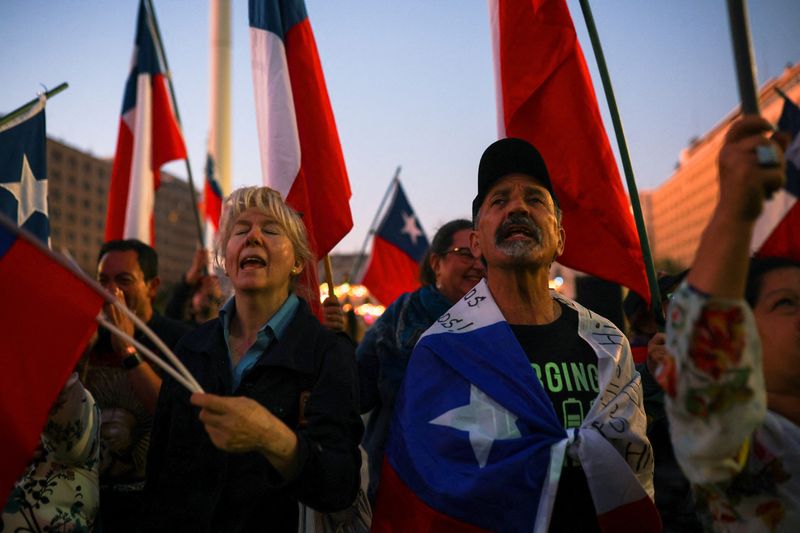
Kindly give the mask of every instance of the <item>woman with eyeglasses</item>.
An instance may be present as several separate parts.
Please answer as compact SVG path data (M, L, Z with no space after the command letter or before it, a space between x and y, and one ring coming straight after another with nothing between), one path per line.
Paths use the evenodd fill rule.
M413 348L419 338L436 320L480 281L485 275L484 264L470 251L469 238L472 231L472 223L464 219L456 219L445 224L437 231L421 267L420 278L423 286L414 292L405 293L389 306L384 313L366 334L356 352L359 370L361 413L370 413L363 442L369 458L369 499L374 503L395 399Z
M182 339L174 351L207 393L192 394L171 378L163 382L156 411L147 468L146 505L139 531L245 532L256 531L298 531L298 501L320 512L338 511L351 506L359 489L361 456L358 447L363 427L358 410L357 377L352 343L345 335L333 333L318 322L303 297L297 280L303 269L315 267L302 222L276 191L265 187L246 187L233 192L223 204L217 253L235 294L222 308L218 318L203 324Z

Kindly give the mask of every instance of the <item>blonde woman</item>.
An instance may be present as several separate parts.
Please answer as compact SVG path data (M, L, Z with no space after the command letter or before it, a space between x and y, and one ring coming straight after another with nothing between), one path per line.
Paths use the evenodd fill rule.
M353 345L346 336L326 330L311 313L306 302L296 294L295 283L303 269L315 267L302 223L297 214L284 203L278 193L266 187L239 188L224 201L217 254L234 289L234 295L223 307L218 318L203 325L180 341L176 352L207 393L192 395L173 380L164 380L156 412L147 472L147 504L141 527L142 531L297 531L298 501L323 512L341 510L352 504L359 486L360 456L358 446L363 429L358 410L358 391Z

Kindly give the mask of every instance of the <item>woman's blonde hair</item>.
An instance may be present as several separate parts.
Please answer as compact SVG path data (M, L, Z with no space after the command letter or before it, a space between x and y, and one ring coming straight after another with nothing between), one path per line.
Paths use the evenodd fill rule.
M218 265L224 268L225 250L232 233L234 224L240 214L248 209L253 208L260 210L273 219L279 224L292 244L296 260L304 269L315 267L314 256L309 246L305 227L299 215L285 203L278 192L268 187L251 186L240 188L234 191L224 200L217 239L215 245L216 258ZM292 275L293 285L298 275Z

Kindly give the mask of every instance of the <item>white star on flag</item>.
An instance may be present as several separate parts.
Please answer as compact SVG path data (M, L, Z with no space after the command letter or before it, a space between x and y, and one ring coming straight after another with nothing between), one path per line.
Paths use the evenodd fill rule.
M516 425L517 417L492 399L471 383L469 403L446 412L430 421L430 423L469 432L469 439L480 468L486 465L494 441L520 438L521 434Z
M405 213L401 213L404 221L404 226L401 232L408 235L414 245L418 244L417 243L417 239L422 235L422 230L418 227L415 216L412 214Z
M47 208L46 204L47 192L47 184L46 180L37 180L33 174L28 161L27 155L23 155L21 178L20 182L0 183L0 187L7 189L18 200L17 217L17 225L21 227L34 212L38 211L47 217Z

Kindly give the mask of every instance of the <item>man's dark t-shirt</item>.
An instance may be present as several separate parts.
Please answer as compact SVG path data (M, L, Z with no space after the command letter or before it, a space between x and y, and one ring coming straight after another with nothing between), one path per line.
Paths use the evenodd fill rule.
M599 392L597 356L592 349L578 334L578 315L575 310L559 302L561 314L553 323L542 325L511 325L511 329L522 347L553 405L556 415L566 428L576 428L580 426ZM551 518L550 531L599 531L595 510L582 467L571 463L570 457L566 457Z

